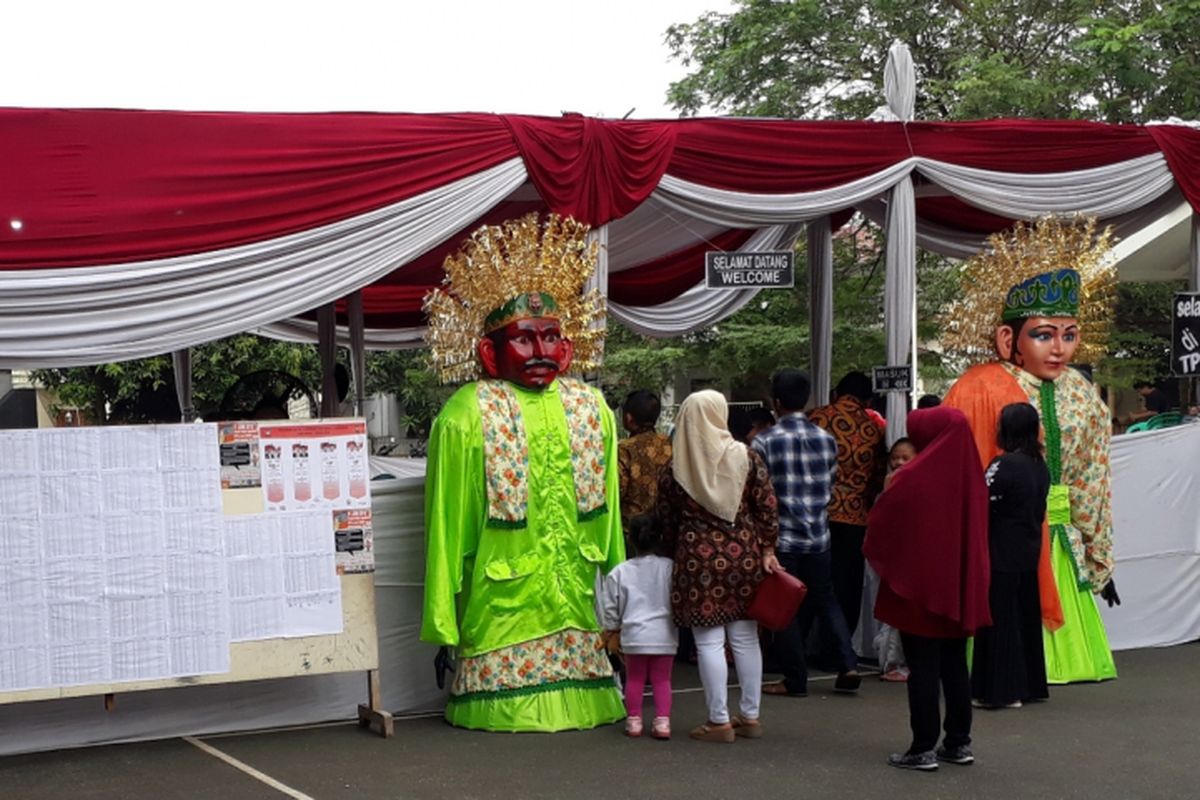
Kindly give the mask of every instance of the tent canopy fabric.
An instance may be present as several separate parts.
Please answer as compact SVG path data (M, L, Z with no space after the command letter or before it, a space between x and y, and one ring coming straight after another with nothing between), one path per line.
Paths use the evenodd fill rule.
M823 122L730 118L642 121L476 114L253 114L0 108L0 367L91 364L161 353L254 328L304 338L314 327L307 312L362 290L369 346L412 345L424 294L442 280L441 262L474 227L536 210L569 214L605 230L601 275L614 317L649 335L671 335L713 323L748 302L754 292L704 292L702 252L787 246L806 223L852 208L885 221L894 188L912 183L915 243L957 257L976 251L988 234L1041 213L1083 211L1132 234L1184 202L1200 210L1200 131L1182 125L1136 126L1057 121L1003 120L961 123Z

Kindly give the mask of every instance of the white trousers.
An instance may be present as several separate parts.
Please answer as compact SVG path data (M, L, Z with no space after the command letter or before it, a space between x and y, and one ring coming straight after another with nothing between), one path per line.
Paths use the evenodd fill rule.
M704 688L709 722L721 724L730 722L727 701L728 668L724 648L727 637L730 644L741 689L740 710L743 717L753 720L759 717L762 681L762 657L758 638L757 623L752 620L741 620L721 626L693 629L701 680Z

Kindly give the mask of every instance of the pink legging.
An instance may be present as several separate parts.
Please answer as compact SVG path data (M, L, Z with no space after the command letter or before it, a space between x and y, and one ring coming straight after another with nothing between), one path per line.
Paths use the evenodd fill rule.
M667 655L625 654L626 669L625 698L627 713L631 716L642 716L642 710L644 689L648 678L652 688L655 715L659 717L670 717L672 698L671 678L674 660L674 654Z

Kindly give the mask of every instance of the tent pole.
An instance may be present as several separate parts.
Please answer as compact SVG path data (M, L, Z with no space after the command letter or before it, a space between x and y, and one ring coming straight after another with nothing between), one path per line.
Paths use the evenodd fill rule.
M1200 291L1200 214L1193 212L1191 216L1191 230L1189 256L1189 268L1188 272L1189 290L1193 292Z
M191 353L189 347L172 352L172 358L175 380L175 385L181 416L181 422L186 423L192 422L195 417L193 393L192 368Z
M318 308L318 349L321 365L321 388L320 417L338 416L338 402L335 372L336 364L336 310L334 302Z
M807 223L807 256L809 279L810 359L813 390L813 405L823 405L830 401L832 357L833 292L832 285L832 242L831 217L825 216Z
M357 290L348 296L348 308L351 362L353 385L353 412L356 417L364 415L365 395L365 327L362 290Z
M911 355L912 375L912 388L909 394L909 410L915 410L918 402L919 368L918 355L918 342L917 325L918 319L917 296L918 288L915 269L916 265L916 256L914 251L913 262L913 289L911 301Z
M1191 215L1191 229L1188 268L1188 289L1192 292L1200 292L1200 215L1193 211ZM1197 389L1197 378L1186 381L1185 388L1189 404L1195 404L1200 394Z
M888 365L903 365L913 356L912 340L916 338L913 322L916 295L915 274L916 241L915 232L915 195L911 176L905 176L891 189L887 212L885 293L884 298L884 319L886 338L886 361ZM903 393L892 392L887 395L887 418L886 437L889 445L906 434L907 405ZM915 362L912 367L915 375Z

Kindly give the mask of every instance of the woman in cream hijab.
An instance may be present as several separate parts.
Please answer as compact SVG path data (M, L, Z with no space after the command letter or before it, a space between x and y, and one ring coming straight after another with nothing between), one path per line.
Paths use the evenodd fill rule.
M716 742L733 742L737 734L752 739L763 735L759 719L762 667L756 624L745 612L764 573L780 568L774 551L779 527L776 500L767 468L761 457L733 438L726 427L727 403L720 393L706 389L688 396L677 414L672 460L661 476L657 513L663 528L663 542L675 560L671 601L675 623L693 630L708 709L708 721L691 731L692 738ZM727 705L727 667L723 647L728 638L742 690L739 715L730 716Z

